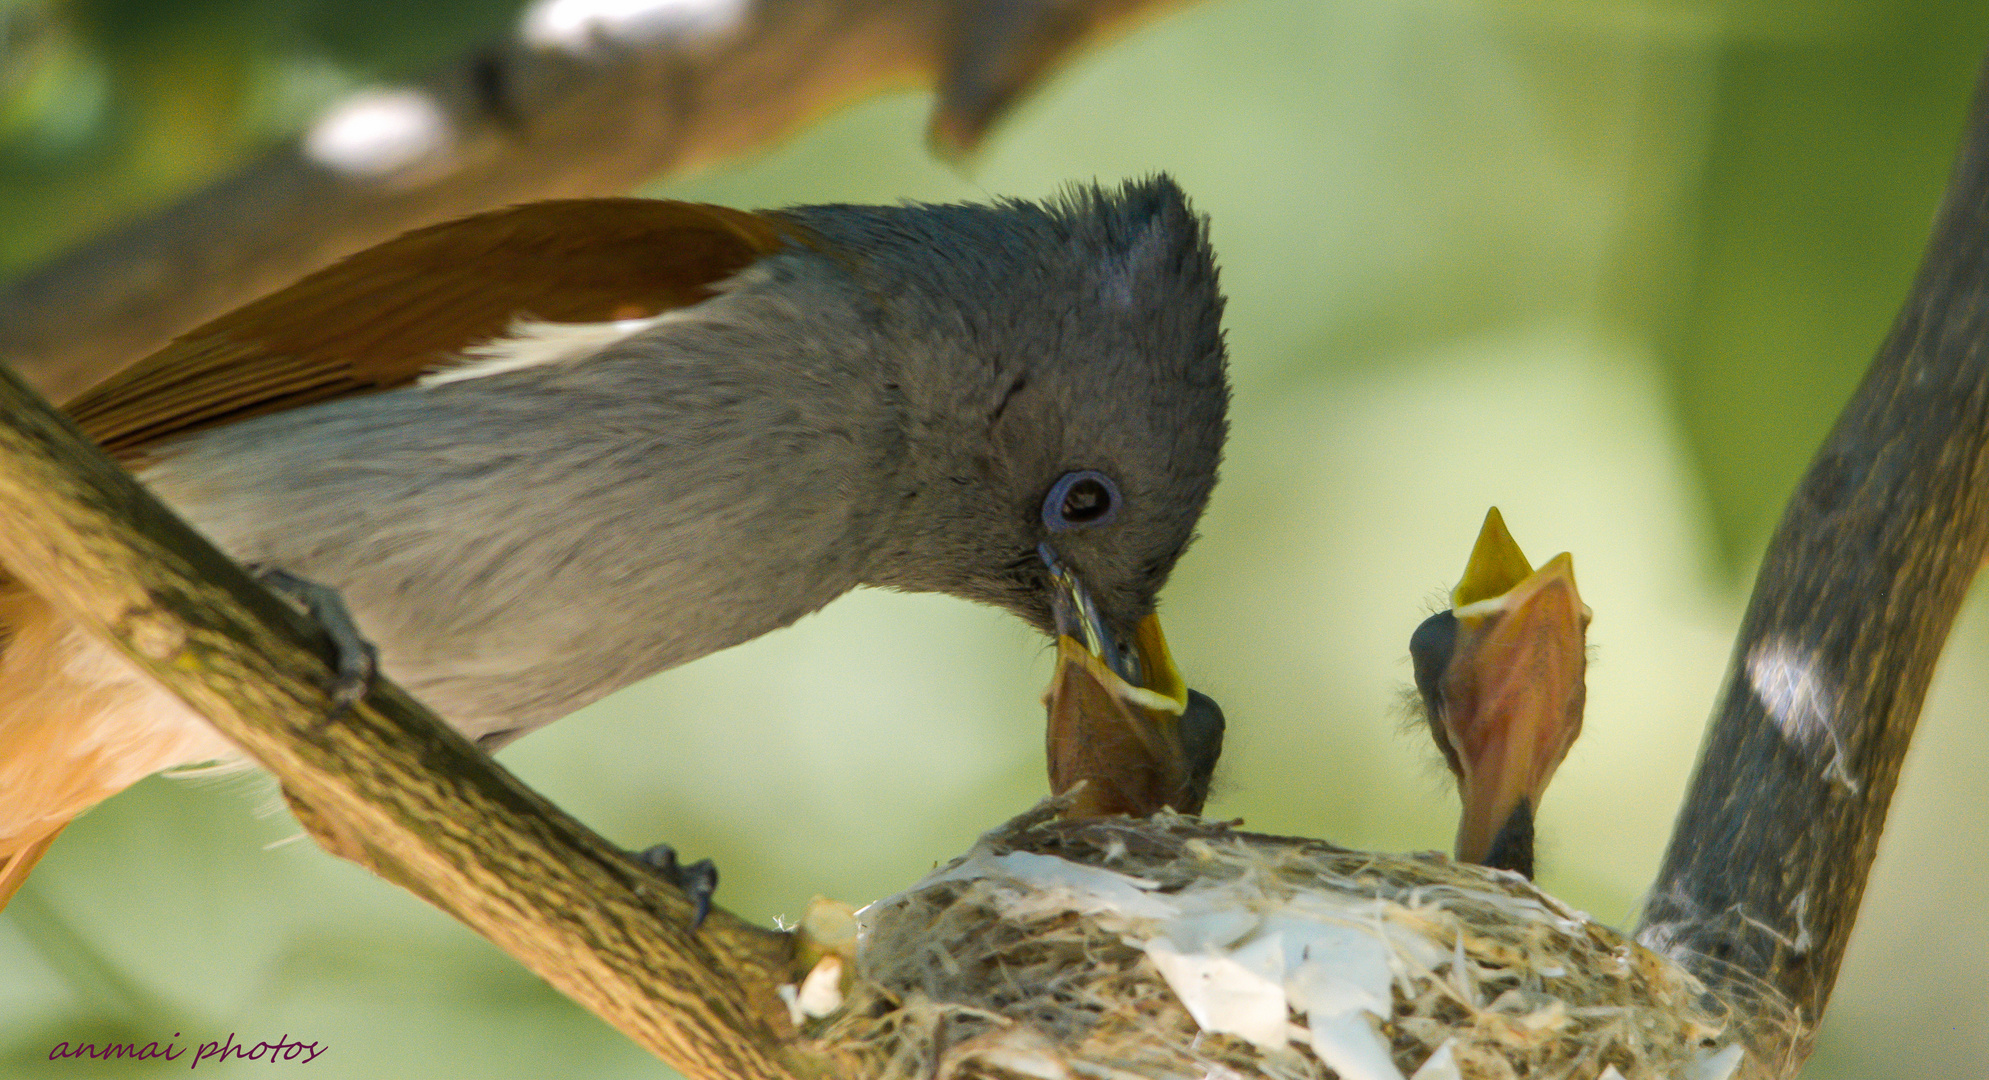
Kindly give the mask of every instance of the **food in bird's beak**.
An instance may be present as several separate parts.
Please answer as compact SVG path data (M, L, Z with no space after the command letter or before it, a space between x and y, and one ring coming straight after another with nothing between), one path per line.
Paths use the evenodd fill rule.
M1533 817L1548 783L1581 729L1585 699L1585 634L1591 615L1577 593L1570 556L1564 553L1533 570L1494 509L1490 511L1460 583L1452 593L1453 608L1427 619L1410 642L1416 677L1434 739L1458 779L1463 807L1456 843L1458 859L1533 875Z
M1221 747L1224 720L1213 700L1186 687L1172 661L1156 614L1146 616L1127 637L1114 632L1078 579L1046 545L1040 550L1051 577L1059 658L1044 700L1048 713L1047 750L1052 793L1061 794L1083 782L1068 816L1149 815L1166 806L1187 814L1200 812Z

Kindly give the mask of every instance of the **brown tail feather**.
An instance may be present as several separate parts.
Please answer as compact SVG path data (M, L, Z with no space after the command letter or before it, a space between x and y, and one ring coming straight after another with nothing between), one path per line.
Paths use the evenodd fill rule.
M68 822L64 821L56 825L42 836L10 855L0 856L0 910L4 910L10 900L24 883L29 874Z
M185 763L235 756L235 750L179 702L129 665L123 658L60 616L54 609L0 574L0 906L15 892L58 832L78 814L154 771Z

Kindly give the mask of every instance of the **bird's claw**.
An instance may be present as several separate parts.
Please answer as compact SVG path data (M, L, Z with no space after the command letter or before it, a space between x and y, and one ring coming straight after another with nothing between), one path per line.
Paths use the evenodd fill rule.
M718 884L718 872L712 860L708 858L686 865L680 865L676 851L669 844L658 844L638 853L637 859L656 871L685 892L693 907L693 913L690 925L693 931L701 927L711 909L713 896Z
M335 718L345 714L371 691L378 669L378 653L374 645L362 636L353 617L337 590L276 567L256 564L248 567L258 582L301 607L325 632L334 649L334 675L328 688L333 704L331 716Z

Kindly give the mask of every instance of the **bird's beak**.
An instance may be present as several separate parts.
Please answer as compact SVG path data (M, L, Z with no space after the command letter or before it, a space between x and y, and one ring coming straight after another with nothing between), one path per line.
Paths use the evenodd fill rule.
M1048 711L1047 749L1052 792L1060 794L1085 781L1070 815L1079 817L1118 814L1145 816L1167 806L1188 814L1200 812L1220 749L1224 720L1214 701L1187 688L1171 658L1157 615L1149 615L1127 632L1108 623L1077 576L1045 544L1038 550L1050 574L1057 635L1058 662L1044 700Z
M1460 859L1532 874L1533 817L1546 787L1581 729L1585 699L1585 633L1591 615L1578 595L1570 556L1564 552L1533 571L1494 508L1488 517L1462 579L1452 595L1456 641L1437 688L1436 735L1459 779L1463 808L1455 849Z

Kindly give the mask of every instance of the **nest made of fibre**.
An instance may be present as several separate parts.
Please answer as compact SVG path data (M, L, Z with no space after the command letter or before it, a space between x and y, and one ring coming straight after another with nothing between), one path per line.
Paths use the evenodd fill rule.
M1520 876L1457 863L1437 854L1392 855L1347 851L1322 842L1260 835L1169 812L1149 819L1057 820L1057 804L1048 803L982 838L972 850L905 891L859 911L854 976L829 1013L806 1027L818 1044L871 1076L922 1080L1275 1078L1281 1080L1493 1080L1516 1078L1729 1080L1783 1075L1794 1015L1766 990L1738 1004L1719 997L1679 966L1553 899Z

